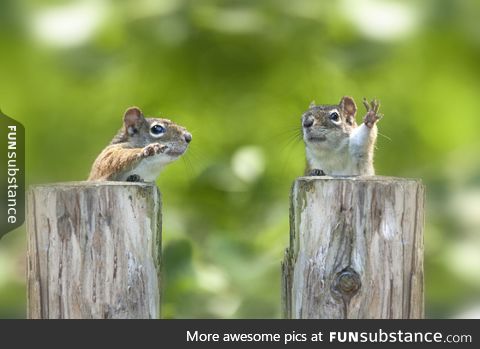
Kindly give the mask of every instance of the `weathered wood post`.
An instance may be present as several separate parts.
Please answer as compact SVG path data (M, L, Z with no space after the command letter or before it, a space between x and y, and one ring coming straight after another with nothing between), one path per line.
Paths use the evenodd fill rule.
M290 246L286 251L282 269L282 297L284 318L347 318L351 319L372 318L424 318L423 281L423 260L424 186L417 180L382 177L351 177L345 178L319 177L301 177L296 180L291 192Z
M160 285L159 281L161 236L161 196L155 184L115 182L74 182L46 185L37 185L30 188L27 198L27 235L28 243L27 262L28 318L159 318L160 298Z

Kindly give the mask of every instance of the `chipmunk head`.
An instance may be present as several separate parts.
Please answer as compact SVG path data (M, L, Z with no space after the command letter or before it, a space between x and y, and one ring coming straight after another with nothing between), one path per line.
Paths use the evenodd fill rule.
M336 149L342 145L357 125L355 121L355 116L357 108L352 97L343 97L338 105L315 105L314 101L310 104L309 108L302 116L303 139L307 147L313 150L323 150Z
M145 118L141 110L136 107L129 107L124 114L124 126L123 130L122 141L126 141L137 147L143 147L153 143L159 143L168 147L164 153L173 160L182 155L186 150L192 139L192 135L183 127L176 124L170 120L161 118Z

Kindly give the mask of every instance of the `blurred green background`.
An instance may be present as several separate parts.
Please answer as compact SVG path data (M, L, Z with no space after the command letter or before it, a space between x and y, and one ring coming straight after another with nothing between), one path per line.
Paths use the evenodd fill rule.
M422 178L429 189L425 238L426 313L428 317L480 317L480 25L480 1L432 1L343 0L339 1L295 0L236 1L202 0L131 0L119 1L1 0L0 7L0 109L25 124L27 137L27 183L85 180L95 156L105 147L121 125L122 112L130 105L139 105L147 115L168 116L193 132L193 141L186 157L168 167L157 180L164 199L164 251L166 286L162 314L168 318L267 318L280 316L280 262L288 242L288 199L291 182L304 171L303 143L295 136L301 114L313 99L318 103L337 103L343 95L351 95L359 102L363 96L380 98L385 118L381 121L376 160L377 174ZM0 317L25 317L25 230L20 229L0 240Z

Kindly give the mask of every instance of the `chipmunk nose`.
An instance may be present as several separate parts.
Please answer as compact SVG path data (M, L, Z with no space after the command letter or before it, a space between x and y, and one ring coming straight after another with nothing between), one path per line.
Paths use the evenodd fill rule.
M188 132L187 131L184 135L185 141L188 143L190 143L192 139L192 135Z
M312 126L314 122L314 121L313 117L309 116L308 116L304 118L303 122L303 126L306 128L308 128Z

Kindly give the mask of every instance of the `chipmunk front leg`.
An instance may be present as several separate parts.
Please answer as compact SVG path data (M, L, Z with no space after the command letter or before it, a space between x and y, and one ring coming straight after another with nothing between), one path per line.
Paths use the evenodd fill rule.
M142 149L142 153L140 154L140 158L146 158L159 154L163 153L169 148L165 145L157 143L153 143L148 145ZM131 174L133 175L129 175L126 179L127 182L143 182L144 180L137 174Z
M352 161L355 169L356 175L374 175L373 158L374 148L378 132L376 124L383 117L378 112L380 105L376 98L369 103L364 97L363 103L367 111L362 124L353 131L350 137L350 143L349 148Z
M122 146L122 144L109 145L100 155L95 162L88 180L118 180L121 175L126 172L137 166L141 160L164 152L169 147L158 143L154 143L148 145L143 148L127 148ZM132 175L127 178L127 181L138 182L142 180L138 175Z

